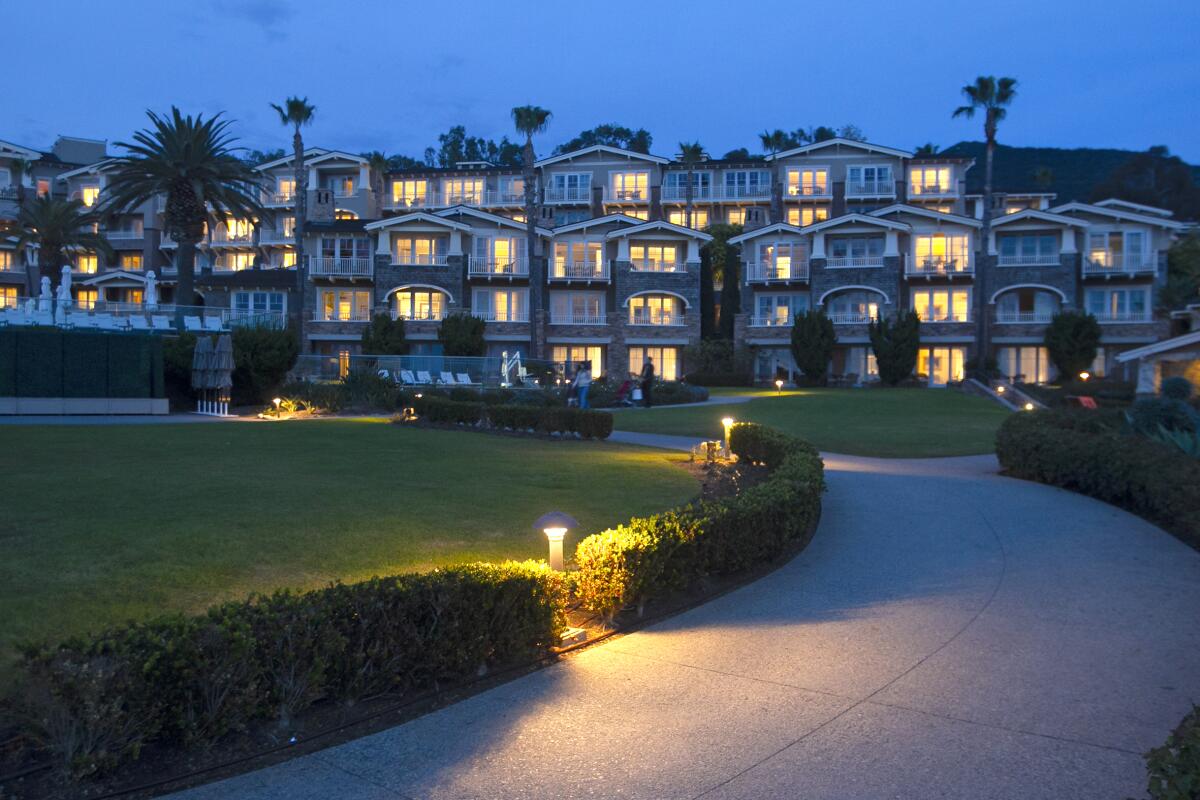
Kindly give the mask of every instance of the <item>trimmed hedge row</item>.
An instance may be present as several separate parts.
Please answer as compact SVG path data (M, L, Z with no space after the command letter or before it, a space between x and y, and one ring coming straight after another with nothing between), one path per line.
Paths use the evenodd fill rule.
M820 513L820 497L824 487L823 465L817 450L808 443L753 423L740 423L732 427L730 449L742 459L765 465L770 471L769 479L730 498L695 504L647 518L634 518L628 523L583 539L576 550L576 595L587 609L611 617L628 604L642 605L651 595L684 587L705 576L733 573L781 556L789 546L810 536Z
M24 329L0 329L0 397L160 398L165 395L163 371L163 344L160 337L118 333L107 333L28 328Z
M997 432L997 456L1007 474L1066 488L1120 506L1157 524L1194 547L1200 547L1200 463L1154 440L1115 431L1095 414L1041 411L1010 415Z
M199 616L179 615L116 627L94 637L73 639L57 646L30 646L23 655L17 695L31 734L55 751L65 770L75 777L99 774L136 757L151 742L185 745L208 743L259 720L287 720L321 698L349 701L385 692L410 690L470 677L491 666L525 661L557 644L565 624L566 578L540 562L508 562L455 567L421 574L400 575L302 593L283 592L220 605Z
M483 402L462 402L438 397L427 396L413 399L413 407L419 417L433 423L481 426L495 429L532 430L543 433L577 434L586 439L606 439L612 433L613 421L611 413L584 409L527 405L489 405Z

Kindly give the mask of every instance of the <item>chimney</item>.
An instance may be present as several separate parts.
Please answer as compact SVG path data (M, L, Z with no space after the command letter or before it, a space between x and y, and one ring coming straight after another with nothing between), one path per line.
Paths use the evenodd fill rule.
M312 196L307 211L307 220L314 222L332 222L335 217L335 209L332 189L319 188L312 191Z

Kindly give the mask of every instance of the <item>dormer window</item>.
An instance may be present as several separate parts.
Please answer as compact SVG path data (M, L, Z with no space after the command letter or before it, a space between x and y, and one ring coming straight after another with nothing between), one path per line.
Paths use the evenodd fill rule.
M934 194L946 194L951 192L951 169L947 166L922 166L912 168L910 172L910 194L916 196Z

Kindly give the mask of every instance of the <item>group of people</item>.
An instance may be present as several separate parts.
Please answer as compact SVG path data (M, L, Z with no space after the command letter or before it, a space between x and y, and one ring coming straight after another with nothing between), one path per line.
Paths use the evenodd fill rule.
M588 393L593 380L590 362L584 361L576 365L574 373L570 380L567 391L567 406L576 406L582 409L588 408ZM642 404L648 408L652 406L652 395L655 378L655 370L652 358L647 357L639 376L637 385L640 390ZM632 381L626 381L618 395L618 399L622 399ZM639 399L636 394L628 404L631 405Z

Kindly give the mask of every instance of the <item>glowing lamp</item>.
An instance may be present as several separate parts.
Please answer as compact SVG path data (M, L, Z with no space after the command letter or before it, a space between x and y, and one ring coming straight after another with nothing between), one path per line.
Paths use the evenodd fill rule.
M1091 376L1089 372L1085 371L1079 373L1079 377L1081 380L1086 382Z
M273 402L275 409L276 416L279 417L282 398L278 397L273 398Z
M724 431L724 444L727 455L730 453L730 439L731 429L735 422L735 420L731 417L726 417L721 420Z
M563 542L567 531L578 526L578 522L571 516L562 512L555 511L546 514L539 518L533 525L533 529L543 531L549 542L549 564L552 569L559 571L564 570Z
M1024 410L1028 411L1032 411L1034 410L1034 406L1032 402L1027 402L1024 406Z
M782 379L775 379L775 383L777 390L777 394L781 393L781 390L784 383Z
M999 394L1003 394L1006 390L1006 388L1005 387L1001 385L996 388L996 392Z

